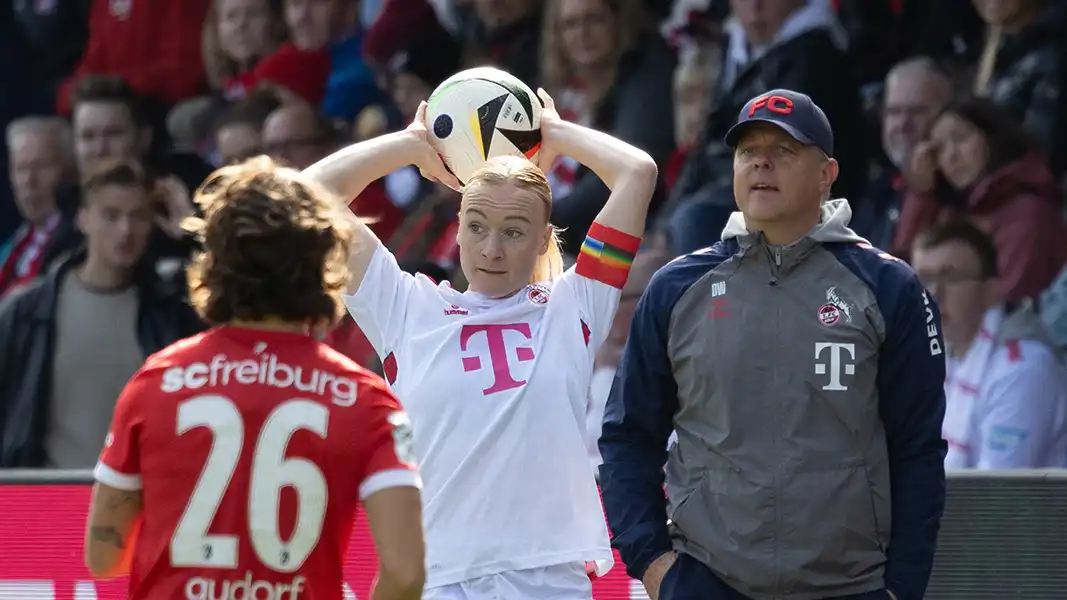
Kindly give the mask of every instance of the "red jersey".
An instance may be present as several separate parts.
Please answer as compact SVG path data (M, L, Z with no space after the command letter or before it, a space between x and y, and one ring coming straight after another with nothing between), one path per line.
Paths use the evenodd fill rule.
M222 327L181 341L150 357L121 393L94 477L101 483L119 489L144 491L144 518L131 567L130 600L245 598L263 600L342 600L342 561L359 500L383 488L421 485L411 454L409 421L382 380L319 341L300 334Z

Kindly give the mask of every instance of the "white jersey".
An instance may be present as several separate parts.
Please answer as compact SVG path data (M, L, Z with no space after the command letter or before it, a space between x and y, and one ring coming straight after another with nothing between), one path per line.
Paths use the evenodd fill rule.
M596 350L607 336L620 296L620 289L581 275L582 261L551 283L530 285L507 299L491 299L473 292L459 293L446 282L438 285L425 276L403 273L392 254L380 245L355 296L344 297L347 308L383 360L386 376L412 421L415 454L420 465L427 550L427 587L437 587L497 573L575 562L596 563L600 575L613 565L608 534L596 483L587 458L586 408Z
M587 451L592 467L595 473L603 462L598 447L598 442L601 432L606 404L615 376L616 368L612 366L595 369L591 382L588 403L586 411Z
M1013 339L1001 330L1005 317L1003 308L997 307L986 312L981 330L965 355L949 362L946 383L946 415L943 427L943 436L949 445L945 465L949 469L971 468L988 469L1067 467L1067 371L1048 345L1036 339Z

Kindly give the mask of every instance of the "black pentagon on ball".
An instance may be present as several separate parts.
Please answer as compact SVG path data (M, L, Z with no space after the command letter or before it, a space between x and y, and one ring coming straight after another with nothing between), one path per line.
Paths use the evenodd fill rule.
M441 114L435 120L433 126L434 135L439 139L445 139L453 132L453 120L449 115Z

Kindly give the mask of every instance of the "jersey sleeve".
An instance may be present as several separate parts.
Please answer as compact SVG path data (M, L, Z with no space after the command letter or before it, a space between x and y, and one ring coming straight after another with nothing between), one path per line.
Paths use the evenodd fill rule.
M393 394L380 382L365 386L358 401L365 404L365 411L361 417L361 422L365 428L361 438L365 440L361 467L359 488L360 498L364 499L378 491L394 487L412 487L421 488L421 479L418 473L412 445L412 432L410 420Z
M975 466L980 469L999 469L1053 467L1063 466L1066 456L1053 464L1048 464L1048 448L1053 447L1053 432L1062 425L1062 411L1058 411L1056 404L1063 401L1063 390L1067 382L1062 368L1051 354L1038 348L1029 348L1018 361L1013 361L1006 356L999 357L990 373L996 379L983 390L983 402L977 424L980 435L980 444ZM1007 355L1008 351L1000 348L998 354Z
M146 398L152 388L149 377L142 372L136 375L127 384L117 400L109 430L105 438L103 450L94 470L94 477L96 481L113 488L130 491L139 490L142 486L140 462L140 447L139 440L144 422L144 409Z
M619 301L622 289L626 282L631 266L640 244L641 239L594 222L581 248L575 266L564 274L563 278L575 291L589 330L589 346L594 352L603 342L609 333Z
M395 258L384 245L379 244L368 267L363 279L354 295L344 295L343 300L347 309L378 355L384 359L389 353L394 351L405 334L404 326L412 303L418 297L420 284L432 287L428 279L423 282L400 268Z

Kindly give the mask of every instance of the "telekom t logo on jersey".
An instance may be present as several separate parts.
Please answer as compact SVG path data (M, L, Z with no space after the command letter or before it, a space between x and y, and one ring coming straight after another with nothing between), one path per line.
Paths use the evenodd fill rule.
M515 379L511 372L508 351L508 345L505 339L505 332L510 331L519 332L527 341L533 337L529 323L463 325L460 334L461 351L466 352L470 341L475 335L484 332L487 341L489 362L493 371L494 379L492 386L483 390L483 396L516 388L526 384L525 380L520 381ZM462 361L464 371L468 372L482 369L485 365L482 356L463 356ZM527 346L516 346L515 351L516 359L520 362L532 361L535 356L534 348Z

